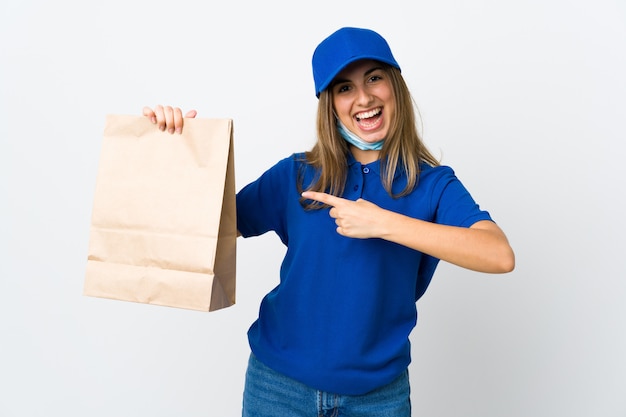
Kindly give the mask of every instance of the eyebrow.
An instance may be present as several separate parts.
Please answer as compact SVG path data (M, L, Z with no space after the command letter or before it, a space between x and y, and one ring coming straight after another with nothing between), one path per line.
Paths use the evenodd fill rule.
M368 76L369 75L373 72L377 70L382 70L383 68L384 67L377 66L365 71L364 76ZM349 81L348 79L337 79L332 82L331 87L332 87L338 84L346 82L350 82Z

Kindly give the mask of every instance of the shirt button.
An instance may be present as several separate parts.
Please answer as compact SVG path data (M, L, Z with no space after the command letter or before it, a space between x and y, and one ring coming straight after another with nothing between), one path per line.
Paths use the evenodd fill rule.
M367 174L370 171L368 167L364 167L363 169L363 173Z
M353 189L355 190L353 191L357 191L359 187L358 185L354 185Z

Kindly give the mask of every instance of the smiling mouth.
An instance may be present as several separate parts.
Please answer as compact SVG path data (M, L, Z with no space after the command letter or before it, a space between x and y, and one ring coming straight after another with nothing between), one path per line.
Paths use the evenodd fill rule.
M378 108L365 112L360 113L356 115L355 116L357 122L365 121L363 120L368 119L378 116L382 112L382 108L378 106Z

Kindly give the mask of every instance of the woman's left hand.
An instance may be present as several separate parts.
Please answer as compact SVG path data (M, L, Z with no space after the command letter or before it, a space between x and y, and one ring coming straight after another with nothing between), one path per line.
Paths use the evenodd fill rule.
M324 193L307 191L302 193L302 197L330 205L330 216L335 219L337 233L346 237L359 238L379 238L391 241L465 268L477 271L495 273L503 273L512 271L515 264L515 256L504 233L495 223L489 220L479 221L469 227L460 227L438 224L410 217L384 209L372 203L362 199L351 201Z
M317 201L331 206L329 214L334 219L337 226L337 233L344 236L354 238L368 238L379 237L379 228L381 217L386 210L382 209L378 206L368 201L361 199L354 201L338 197L325 193L310 191L302 192L302 197Z

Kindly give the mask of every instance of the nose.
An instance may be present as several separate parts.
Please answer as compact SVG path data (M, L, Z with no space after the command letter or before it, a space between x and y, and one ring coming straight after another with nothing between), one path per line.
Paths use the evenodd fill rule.
M357 102L361 105L365 105L369 104L372 100L372 96L367 89L368 88L360 87L358 90Z

